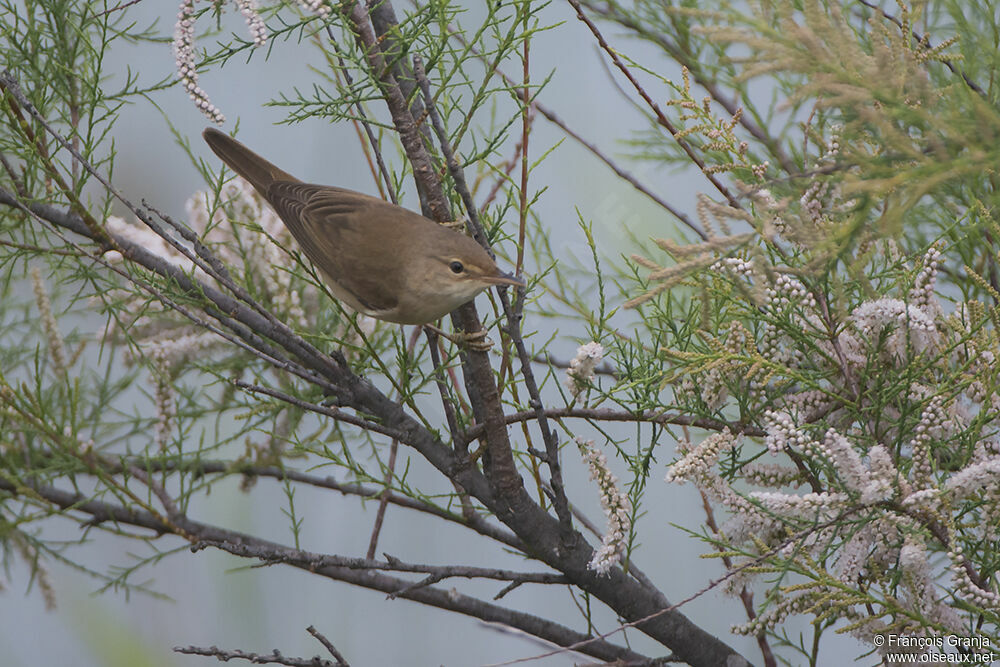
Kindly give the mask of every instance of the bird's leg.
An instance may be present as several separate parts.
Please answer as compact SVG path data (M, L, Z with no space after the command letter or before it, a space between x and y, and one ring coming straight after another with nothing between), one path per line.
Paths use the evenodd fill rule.
M438 223L443 226L450 229L461 232L465 232L467 224L467 219L463 217L455 220Z
M460 346L478 352L487 352L493 347L493 341L489 338L485 329L470 333L464 332L450 334L435 326L430 324L425 324L424 327Z

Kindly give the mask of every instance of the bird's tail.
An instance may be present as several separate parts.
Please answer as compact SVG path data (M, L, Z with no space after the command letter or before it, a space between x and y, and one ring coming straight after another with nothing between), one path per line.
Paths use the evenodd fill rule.
M239 142L222 132L213 128L206 128L203 132L203 137L213 152L238 174L251 183L255 189L265 195L269 186L276 181L298 182L298 179L283 171Z

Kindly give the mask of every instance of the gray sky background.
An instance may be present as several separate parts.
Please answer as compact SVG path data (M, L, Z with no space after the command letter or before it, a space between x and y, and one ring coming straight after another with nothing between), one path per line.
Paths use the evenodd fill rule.
M286 655L308 657L324 651L304 630L315 624L354 665L477 665L511 660L545 652L548 647L466 618L318 578L287 567L246 569L246 562L209 550L189 554L179 539L164 538L158 547L181 551L139 575L173 600L108 592L96 595L94 582L65 566L52 566L59 610L47 613L37 592L25 594L30 571L16 566L0 599L0 662L13 667L55 663L83 667L214 664L216 660L173 654L170 648L183 645L217 646L266 653L276 648ZM228 117L226 131L239 119L240 139L301 179L376 193L350 125L280 125L282 110L263 106L280 92L311 85L315 77L301 64L308 45L282 41L267 62L257 55L250 64L235 59L221 72L204 75L199 83ZM593 222L601 253L612 258L625 251L623 224L639 238L674 235L675 223L569 139L532 174L533 188L547 187L536 208L561 256L587 258L590 252L577 230L577 214ZM533 40L531 49L534 78L539 81L552 71L552 80L539 98L578 132L618 157L627 150L620 142L645 123L612 87L589 35L565 3L555 3L542 12L543 22L563 24ZM717 561L698 558L708 548L671 524L697 529L703 516L696 489L662 483L674 444L663 441L651 476L640 527L639 565L673 600L688 597L722 572ZM183 217L185 199L204 185L158 113L145 104L126 108L114 133L118 151L116 185L133 200L145 199L161 210ZM413 562L473 564L538 569L463 532L397 509L389 510L379 550ZM217 485L190 509L193 516L289 543L284 493L274 480L261 480L250 494L242 494L233 478ZM364 555L376 505L304 488L295 497L306 516L304 548L319 552ZM685 606L683 612L754 659L758 659L754 641L729 635L729 626L746 620L737 601L713 591ZM652 169L622 160L625 166L659 194L693 216L696 194L710 188L699 174ZM500 602L583 629L583 625L566 590L523 587ZM169 45L121 48L109 62L122 69L127 64L149 83L174 70ZM208 124L178 86L154 98L174 125L207 158L199 133ZM100 571L107 563L130 564L129 550L147 555L145 546L110 539L94 531L91 545L71 551L71 556ZM571 447L564 450L572 498L603 528L597 492ZM149 19L159 16L163 34L172 34L176 3L143 2L130 9ZM563 138L561 132L539 116L531 140L534 158ZM569 359L586 332L563 329L548 352ZM615 45L643 62L659 62L644 45L616 38ZM81 530L69 521L46 526L47 535L78 540ZM845 638L826 657L847 660L861 652L859 643ZM500 586L460 582L458 588L491 596ZM564 655L528 664L571 665L575 657ZM229 9L224 24L242 32L240 17ZM638 632L627 634L639 651L651 646ZM599 629L613 629L615 619L601 610ZM416 477L435 473L416 465ZM679 72L663 71L663 75L679 80Z

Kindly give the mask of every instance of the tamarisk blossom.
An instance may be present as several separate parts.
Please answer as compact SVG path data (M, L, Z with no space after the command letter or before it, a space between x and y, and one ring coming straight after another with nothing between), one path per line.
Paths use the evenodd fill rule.
M596 480L600 491L601 503L608 520L608 527L602 539L602 543L587 566L601 574L607 574L613 566L617 564L624 555L632 525L631 520L632 505L628 496L619 490L617 477L609 470L606 456L596 448L593 442L577 437L575 441L579 447L582 457L589 467L591 480Z
M198 77L195 64L194 43L194 0L182 0L176 25L173 45L175 57L175 63L181 83L190 98L201 113L213 122L220 125L225 122L225 117L221 112L209 99L207 94L198 84Z
M174 36L173 45L176 67L180 81L190 98L201 113L213 122L220 125L225 122L225 116L209 99L207 93L199 86L195 58L194 42L195 20L195 0L181 0ZM268 32L265 24L258 11L257 0L230 0L244 17L254 48L262 46L267 42ZM322 19L326 19L332 10L325 0L296 0L299 6ZM216 0L215 5L221 5L223 0Z
M592 341L578 347L576 356L571 360L566 373L564 384L571 394L575 403L580 394L590 387L595 377L595 370L597 366L603 359L605 350L599 343Z
M34 293L42 324L46 335L48 355L56 372L63 377L67 377L68 369L67 354L65 348L64 340L59 330L53 313L51 301L45 288L41 273L37 267L32 267L31 272Z

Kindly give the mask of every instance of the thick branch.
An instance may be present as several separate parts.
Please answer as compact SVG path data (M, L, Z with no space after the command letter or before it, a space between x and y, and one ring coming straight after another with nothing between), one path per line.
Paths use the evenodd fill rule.
M29 493L64 510L79 512L92 517L88 524L109 522L147 528L159 534L169 533L181 534L195 545L208 543L234 553L244 549L253 549L260 553L285 554L290 557L280 559L292 566L332 579L391 594L435 607L514 627L561 646L585 642L579 651L604 660L649 660L643 656L632 651L588 636L542 618L506 608L454 592L429 586L408 590L412 582L369 570L330 564L315 565L308 554L247 534L229 530L191 520L184 516L172 517L170 526L152 512L122 507L45 485L35 485L20 488L5 479L0 479L0 490L13 494ZM305 554L302 558L291 558L294 553Z
M624 618L637 623L639 629L660 641L692 665L739 667L748 664L744 658L716 637L706 632L670 606L663 594L650 591L619 569L612 569L605 577L588 568L593 550L579 531L569 531L530 498L516 469L501 403L488 356L483 353L467 352L463 363L470 397L477 420L483 425L486 444L485 466L489 483L488 498L479 494L480 489L464 487L491 510L525 542L531 554L563 573L574 583L602 600ZM446 200L436 173L430 169L431 162L407 107L405 98L386 66L363 5L357 1L349 11L357 37L365 48L371 69L377 76L404 149L414 168L414 174L431 200ZM454 322L466 331L478 331L481 327L474 304L470 303L453 313Z

